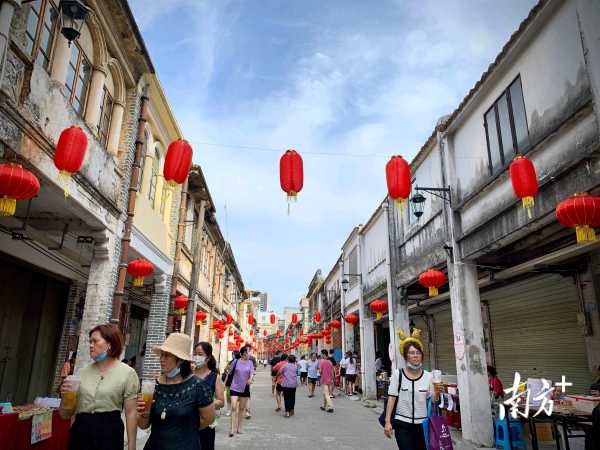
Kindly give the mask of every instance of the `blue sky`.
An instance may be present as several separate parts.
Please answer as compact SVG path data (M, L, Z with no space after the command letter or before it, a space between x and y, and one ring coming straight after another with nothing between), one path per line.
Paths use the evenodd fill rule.
M366 222L386 192L384 169L388 157L395 153L411 159L429 136L438 118L452 111L485 70L535 2L531 0L419 0L209 0L129 0L166 93L185 136L193 145L195 162L202 165L216 206L221 229L233 247L246 287L270 292L274 308L280 312L284 306L296 306L317 268L326 275L336 261L346 237L355 225ZM305 185L289 217L284 193L279 188L278 167L280 155L289 147L298 150L304 157Z

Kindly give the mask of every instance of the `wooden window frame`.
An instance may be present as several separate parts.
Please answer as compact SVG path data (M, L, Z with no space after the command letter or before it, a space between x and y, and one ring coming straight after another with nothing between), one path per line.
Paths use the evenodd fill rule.
M82 48L77 42L73 42L72 45L77 47L78 51L79 51L77 61L75 68L72 86L67 88L69 92L68 103L75 109L76 109L74 104L75 94L78 86L78 82L80 78L79 74L82 69L82 63L87 61L87 64L90 69L90 73L86 81L87 86L84 94L84 98L80 99L80 110L76 110L77 114L84 118L86 112L88 96L89 96L89 89L91 81L92 63L85 53ZM68 70L70 70L71 62L71 55L70 53L68 64Z
M502 138L502 132L500 124L500 119L498 110L498 106L503 97L506 95L510 130L514 154L516 155L524 153L531 147L529 143L523 148L519 148L517 140L517 134L514 120L513 105L510 90L515 83L519 82L521 86L521 100L524 106L524 98L522 84L520 75L517 75L508 85L495 100L491 107L486 110L483 115L484 123L484 127L488 157L488 166L490 177L504 170L511 163L512 159L508 160L505 154ZM492 152L490 146L489 128L486 115L493 110L496 127L496 135L498 143L498 148L500 161L495 168L493 165ZM525 115L525 126L528 135L529 131L526 113Z
M112 96L105 85L103 88L103 94L102 101L100 105L100 112L98 124L97 129L98 137L102 145L106 150L110 135L110 128L112 120L113 109L114 105L114 100ZM107 104L107 100L110 100L110 111L106 115ZM103 130L104 126L106 126L106 132L104 135ZM105 116L107 119L105 122Z
M152 164L152 172L149 187L148 194L148 198L151 204L152 209L155 209L155 205L157 189L158 185L158 178L160 170L160 153L155 146Z
M60 22L59 15L60 15L58 7L53 0L38 0L41 2L36 27L35 36L32 38L29 34L26 26L25 31L28 41L32 41L32 48L29 54L33 63L35 63L38 57L40 50L41 38L43 29L45 26L45 21L46 13L49 7L53 8L57 14L57 18L50 31L49 51L47 55L47 65L42 65L47 72L50 69L52 62L56 37L56 31ZM31 4L27 13L26 22L29 20L29 14L33 14L33 4Z

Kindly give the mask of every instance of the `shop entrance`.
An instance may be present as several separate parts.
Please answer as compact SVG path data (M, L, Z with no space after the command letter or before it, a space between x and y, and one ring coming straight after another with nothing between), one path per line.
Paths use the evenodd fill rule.
M391 373L391 362L389 356L389 346L390 342L389 327L389 322L385 319L379 323L375 323L374 329L375 337L375 348L376 352L380 352L382 356L382 360L383 364L382 370L389 374Z
M139 369L143 368L143 358L145 354L146 339L147 333L146 327L148 314L148 310L132 304L130 308L130 316L128 322L127 344L124 357L130 365L136 369L140 373Z
M54 377L56 360L68 297L69 287L67 283L50 276L42 271L4 254L0 254L0 264L4 268L0 273L0 401L9 401L16 405L32 402L37 396L49 396Z

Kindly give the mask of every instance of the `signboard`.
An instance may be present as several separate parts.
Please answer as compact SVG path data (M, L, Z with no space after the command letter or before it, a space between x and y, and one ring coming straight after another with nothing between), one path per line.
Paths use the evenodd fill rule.
M32 420L31 443L32 444L42 441L51 437L52 435L52 411L48 411L43 413L33 415Z

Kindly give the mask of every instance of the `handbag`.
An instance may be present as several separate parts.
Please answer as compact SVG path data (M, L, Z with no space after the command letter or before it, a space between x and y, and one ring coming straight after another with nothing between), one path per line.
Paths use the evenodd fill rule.
M426 442L428 450L453 450L453 446L447 418L440 415L437 405L434 405L432 409L432 414L428 419L428 433L426 434L427 438Z
M394 400L394 406L392 411L391 420L393 426L398 419L395 419L398 399L400 391L402 384L403 373L401 369L399 369L399 373L398 390L397 395ZM385 394L383 401L383 411L380 416L378 420L381 426L385 428L385 424L387 407L387 403L389 400L389 395Z
M232 382L238 360L237 358L233 363L231 371L228 374L225 382L225 386L227 387L231 387Z

